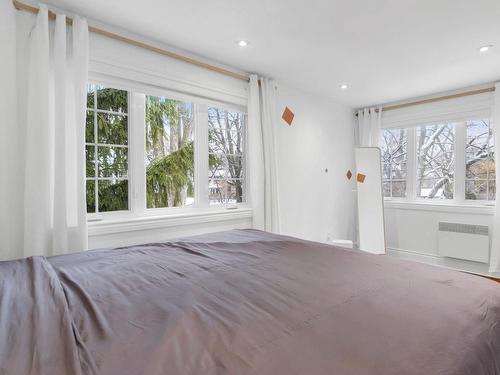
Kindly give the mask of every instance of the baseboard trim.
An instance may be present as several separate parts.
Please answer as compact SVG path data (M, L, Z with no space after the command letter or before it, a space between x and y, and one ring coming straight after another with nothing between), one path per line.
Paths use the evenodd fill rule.
M471 261L442 257L435 254L415 252L415 251L393 248L387 248L387 254L396 258L428 264L444 268L456 270L492 279L500 283L500 273L493 273L489 272L489 264L481 263Z

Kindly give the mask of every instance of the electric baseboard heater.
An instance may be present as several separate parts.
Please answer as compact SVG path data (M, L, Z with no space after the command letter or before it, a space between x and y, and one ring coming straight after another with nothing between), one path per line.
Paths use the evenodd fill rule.
M438 241L438 249L441 256L478 262L485 263L489 263L489 249L490 243L488 226L456 223L439 222Z

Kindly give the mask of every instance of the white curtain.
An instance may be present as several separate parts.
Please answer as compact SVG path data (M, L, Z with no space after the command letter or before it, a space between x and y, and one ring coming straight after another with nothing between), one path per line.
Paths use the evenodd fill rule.
M382 120L382 107L377 108L365 108L358 111L357 116L358 121L355 127L355 144L359 147L379 147L379 139ZM358 201L356 198L355 205L356 203L355 212L355 234L356 236L355 241L359 247Z
M379 147L379 136L381 125L382 112L382 108L380 107L378 108L366 108L358 111L358 123L356 135L356 141L358 146L363 147Z
M491 251L490 272L500 272L500 195L497 188L496 207L493 222L493 234ZM498 171L500 164L500 154L498 151L500 148L500 83L495 83L494 103L492 117L494 139L495 151L495 165ZM500 186L500 173L496 172L496 187Z
M17 66L16 62L17 46L16 36L17 18L16 11L11 2L0 0L0 45L2 49L0 76L0 87L2 91L0 102L0 156L0 260L16 257L20 247L17 241L18 237L20 200L17 192L22 182L19 173L22 155L20 155L17 133Z
M86 21L76 17L71 28L66 28L66 16L58 14L56 18L53 33L49 28L48 11L46 5L41 5L35 26L30 35L30 55L28 77L27 113L25 139L24 225L23 230L24 256L61 254L71 251L79 251L87 249L87 233L85 191L85 123L86 91L88 68L88 27Z
M253 210L253 225L255 229L265 230L276 233L280 233L279 209L277 167L275 134L277 113L276 108L276 85L274 81L266 78L260 78L251 74L249 88L248 115L248 135L249 155L248 166L250 185L250 198Z

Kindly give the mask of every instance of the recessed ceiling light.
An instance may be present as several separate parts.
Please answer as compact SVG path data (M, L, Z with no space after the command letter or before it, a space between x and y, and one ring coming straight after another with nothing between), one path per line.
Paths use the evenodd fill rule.
M239 45L237 46L244 47L248 46L248 41L244 40L239 40L237 44Z
M492 45L483 45L485 46L481 46L479 49L479 52L483 53L488 51L494 46Z
M342 90L346 90L348 87L348 85L346 84L341 84L340 87Z

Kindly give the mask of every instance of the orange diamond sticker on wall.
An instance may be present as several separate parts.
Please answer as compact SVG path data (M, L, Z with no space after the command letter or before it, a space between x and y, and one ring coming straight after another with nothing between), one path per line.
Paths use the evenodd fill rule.
M357 176L357 181L361 183L364 183L366 176L364 174L358 173Z
M349 169L346 174L347 179L350 180L352 177L352 173Z
M286 107L283 113L282 118L290 127L294 118L294 113L287 107Z

